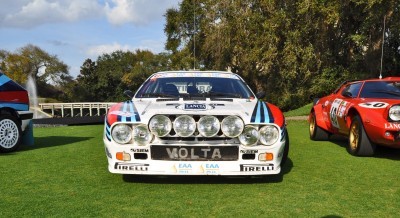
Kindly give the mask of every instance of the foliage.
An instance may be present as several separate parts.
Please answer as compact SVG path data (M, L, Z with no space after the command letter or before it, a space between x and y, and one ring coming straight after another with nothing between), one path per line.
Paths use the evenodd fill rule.
M65 97L67 101L104 101L115 102L125 100L128 98L122 94L127 89L135 91L144 81L147 77L156 72L169 69L169 60L168 55L162 53L157 55L149 51L138 50L134 52L115 51L110 54L104 54L98 57L96 62L89 59L86 60L81 67L81 70L75 82L70 84L68 87L68 95Z
M46 97L54 97L59 96L62 92L62 87L67 83L71 82L72 78L69 74L67 65L58 59L57 55L52 55L38 47L30 44L29 44L12 53L4 50L0 50L0 66L7 76L21 84L26 84L28 77L32 77L36 82L39 96Z
M399 161L400 150L384 149L379 151L375 158L362 158L349 155L343 145L346 141L337 140L330 142L320 142L310 141L308 137L308 124L304 121L299 122L289 121L288 129L291 141L291 148L287 165L283 168L283 176L271 176L260 178L207 176L209 177L125 177L121 175L108 173L107 161L101 136L104 130L103 125L42 128L34 128L35 146L22 146L20 151L12 154L0 154L0 194L0 217L124 217L128 214L137 217L315 217L393 217L400 209Z
M308 102L311 95L321 95L329 92L342 81L356 78L361 79L379 76L382 43L383 19L386 18L385 39L383 59L384 65L383 72L385 76L400 74L400 54L399 50L400 36L400 6L396 0L378 1L332 1L308 0L262 1L246 0L240 1L222 0L218 1L204 0L183 0L178 9L170 9L166 14L167 23L164 30L167 36L166 49L172 52L172 57L192 56L195 47L197 68L204 69L224 70L228 68L244 77L254 89L267 91L268 101L278 104L284 110L296 108ZM180 63L172 62L178 67L188 65L191 60L179 58Z

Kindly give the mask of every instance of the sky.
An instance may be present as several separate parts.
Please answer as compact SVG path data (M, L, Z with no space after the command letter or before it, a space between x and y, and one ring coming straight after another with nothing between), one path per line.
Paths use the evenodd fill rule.
M12 52L16 52L20 48L28 44L32 44L39 47L52 55L56 55L59 59L69 66L71 76L76 77L79 73L80 67L87 58L94 60L100 55L118 50L128 51L135 51L136 49L149 50L155 53L163 52L166 39L163 29L165 24L165 13L168 8L177 8L180 0L0 0L0 49Z

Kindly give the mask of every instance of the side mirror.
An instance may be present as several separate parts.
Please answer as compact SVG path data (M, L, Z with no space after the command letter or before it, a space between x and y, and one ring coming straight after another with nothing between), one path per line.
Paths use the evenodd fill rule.
M342 95L345 97L352 98L353 97L351 93L351 92L346 91L346 93L345 91Z
M133 92L129 90L125 90L124 93L124 95L130 98L131 100L134 96L134 93Z
M256 96L258 99L264 98L266 94L264 91L261 91L257 93Z

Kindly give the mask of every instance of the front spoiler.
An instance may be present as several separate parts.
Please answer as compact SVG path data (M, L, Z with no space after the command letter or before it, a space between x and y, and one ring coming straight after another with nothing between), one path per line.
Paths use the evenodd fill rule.
M145 149L128 146L115 145L115 143L109 141L104 137L105 151L108 161L108 169L111 173L122 174L156 175L224 175L228 176L241 175L270 175L279 174L281 170L281 162L286 142L285 140L278 142L273 147L254 148L257 152L257 154L266 152L273 153L274 159L270 161L261 161L257 158L249 160L247 159L243 159L240 155L238 160L228 161L224 161L206 160L202 161L182 160L152 160L151 158L145 159L135 159L133 158L128 161L116 160L116 153L118 152L129 153L129 156L134 157L133 150L140 150L137 152L147 152L147 157L151 157L150 149Z

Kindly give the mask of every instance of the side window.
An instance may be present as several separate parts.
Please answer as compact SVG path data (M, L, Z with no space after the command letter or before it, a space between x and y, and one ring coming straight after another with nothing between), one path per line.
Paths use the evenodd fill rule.
M353 98L357 97L359 92L362 85L362 82L357 83L349 84L346 88L345 87L341 93L342 96L352 97Z

